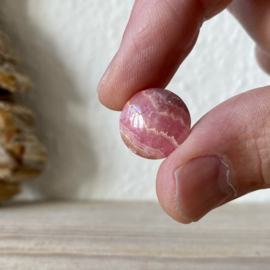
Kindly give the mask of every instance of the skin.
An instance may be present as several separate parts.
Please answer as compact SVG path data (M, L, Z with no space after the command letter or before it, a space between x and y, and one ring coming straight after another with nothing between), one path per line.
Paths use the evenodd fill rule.
M141 90L154 87L165 88L172 78L180 65L191 51L195 44L201 27L204 22L219 14L223 9L228 8L256 43L256 56L259 64L266 73L270 74L270 1L260 0L136 0L119 50L110 65L110 69L106 72L98 87L98 94L101 103L109 109L120 111L131 96ZM234 97L224 102L203 116L192 129L191 133L187 140L179 147L162 163L157 176L157 193L160 204L167 213L178 222L188 223L176 209L176 189L174 173L176 169L192 159L201 156L208 156L215 155L228 157L233 173L233 182L238 191L237 196L239 197L253 191L270 187L270 85L266 87L249 91Z

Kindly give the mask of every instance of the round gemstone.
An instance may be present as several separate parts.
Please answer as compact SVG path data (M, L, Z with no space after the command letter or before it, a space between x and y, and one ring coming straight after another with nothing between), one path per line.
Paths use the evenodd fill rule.
M120 121L120 130L121 136L125 144L131 151L140 156L149 159L160 159L168 157L176 148L186 140L190 132L191 121L189 112L185 104L180 97L169 91L164 89L153 88L138 92L126 103L121 114Z

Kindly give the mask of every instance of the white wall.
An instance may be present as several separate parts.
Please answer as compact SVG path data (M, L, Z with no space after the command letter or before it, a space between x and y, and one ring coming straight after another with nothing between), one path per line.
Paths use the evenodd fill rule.
M150 161L142 159L132 154L121 141L118 130L119 113L112 112L99 105L96 93L96 87L101 76L117 49L134 0L0 0L1 11L4 28L11 38L14 46L24 58L25 62L24 68L37 85L35 93L25 95L20 99L35 111L39 124L39 136L49 149L50 161L46 171L40 178L26 185L22 197L27 198L47 197L93 199L129 199L156 200L155 189L155 177L160 161ZM227 11L204 25L196 48L182 66L168 88L180 95L189 107L194 124L205 113L219 103L234 95L249 89L269 84L269 78L257 67L253 54L253 43ZM270 192L258 192L245 198L245 200L270 200Z

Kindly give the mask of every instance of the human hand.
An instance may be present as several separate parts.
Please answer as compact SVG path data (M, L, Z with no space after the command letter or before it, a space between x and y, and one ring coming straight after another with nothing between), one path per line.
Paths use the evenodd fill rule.
M164 210L173 218L179 222L186 223L197 221L213 209L250 192L270 187L270 86L239 94L224 102L209 112L196 123L186 141L180 146L162 163L157 176L157 193L159 201ZM227 7L240 22L257 44L256 51L258 62L263 69L270 74L270 6L270 2L262 0L136 0L134 7L119 50L110 65L100 82L98 89L99 98L102 104L113 110L122 110L124 105L136 92L149 88L165 88L172 78L180 65L194 47L203 22L218 14Z

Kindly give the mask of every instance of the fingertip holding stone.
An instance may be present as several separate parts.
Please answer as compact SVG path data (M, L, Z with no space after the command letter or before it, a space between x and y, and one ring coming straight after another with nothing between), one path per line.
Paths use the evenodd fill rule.
M180 167L175 173L176 184L176 188L177 210L182 217L188 221L192 221L194 222L199 220L209 212L220 205L228 199L231 198L236 197L236 191L231 183L230 166L226 163L225 159L217 156L207 156L193 159Z
M136 154L147 159L162 159L167 157L180 145L184 142L189 135L190 131L191 121L189 112L185 104L180 97L169 91L164 89L152 88L136 93L125 105L121 114L120 121L120 130L121 136L124 142L129 149Z

